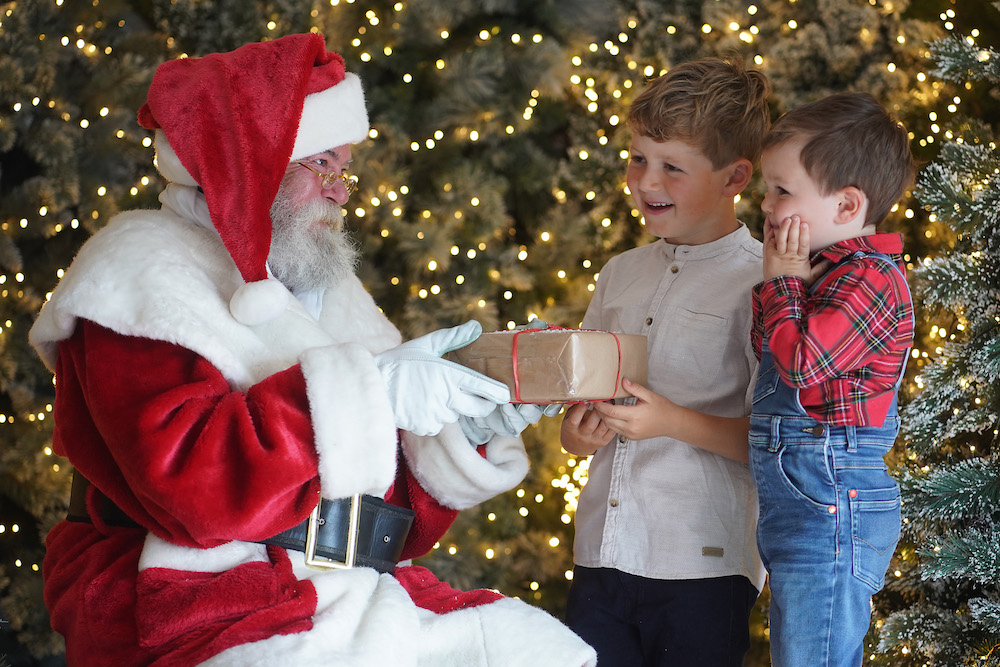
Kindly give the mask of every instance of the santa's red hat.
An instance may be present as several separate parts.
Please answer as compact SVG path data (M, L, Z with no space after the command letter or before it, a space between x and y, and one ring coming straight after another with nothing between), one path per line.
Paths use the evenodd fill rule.
M356 75L346 72L343 57L326 50L324 38L317 33L293 35L199 58L183 58L164 63L156 70L145 105L138 112L139 125L155 130L156 166L168 181L202 187L214 225L246 283L233 295L229 306L235 318L249 325L263 322L278 314L287 300L287 290L268 277L265 266L271 242L270 208L289 162L366 138L369 127L361 84Z

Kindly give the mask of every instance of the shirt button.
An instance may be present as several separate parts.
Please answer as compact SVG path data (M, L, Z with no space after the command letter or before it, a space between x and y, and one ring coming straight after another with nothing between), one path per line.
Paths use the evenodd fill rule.
M675 274L679 272L679 267L675 265L672 265L670 271Z
M608 504L612 507L617 507L619 503L617 499L610 499Z
M645 321L645 324L648 326L652 324L653 320L653 318L651 317L647 317Z

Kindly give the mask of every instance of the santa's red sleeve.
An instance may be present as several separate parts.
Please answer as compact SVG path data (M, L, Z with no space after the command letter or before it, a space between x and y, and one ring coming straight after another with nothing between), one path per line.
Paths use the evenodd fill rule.
M269 537L300 522L314 506L319 494L317 463L303 377L297 365L267 378L244 392L232 390L216 369L195 353L170 343L120 335L86 320L79 320L75 334L61 344L56 373L58 381L55 411L60 415L53 437L55 452L69 458L77 469L131 517L164 539L186 546L210 547L235 539L253 541Z

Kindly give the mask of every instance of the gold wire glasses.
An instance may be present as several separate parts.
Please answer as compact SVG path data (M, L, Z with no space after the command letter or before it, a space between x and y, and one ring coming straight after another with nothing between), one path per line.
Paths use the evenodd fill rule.
M322 188L327 190L332 189L338 180L343 183L349 196L357 190L358 184L358 178L343 172L339 173L335 171L327 172L322 172L305 161L296 161L297 164L316 174L321 177Z

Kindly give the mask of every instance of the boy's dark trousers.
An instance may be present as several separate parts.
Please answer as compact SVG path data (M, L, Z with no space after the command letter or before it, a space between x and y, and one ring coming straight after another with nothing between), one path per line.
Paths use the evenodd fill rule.
M759 593L746 577L740 575L696 580L661 580L642 577L607 568L587 568L576 565L567 603L566 623L597 650L599 667L740 667L749 645L749 617Z

